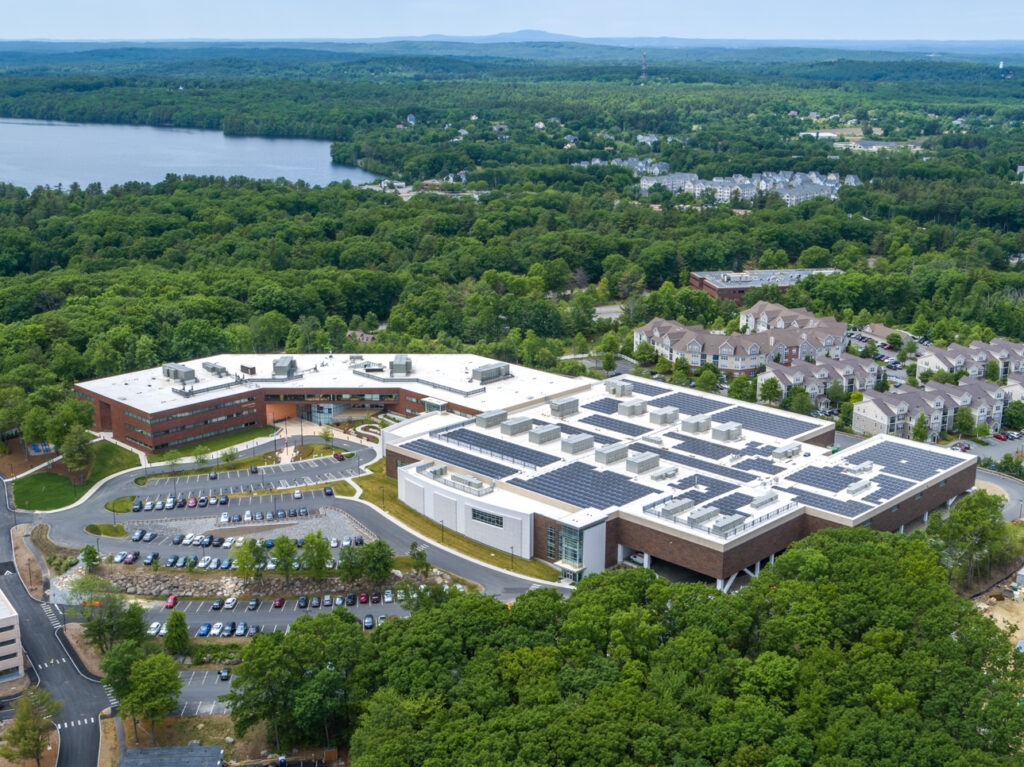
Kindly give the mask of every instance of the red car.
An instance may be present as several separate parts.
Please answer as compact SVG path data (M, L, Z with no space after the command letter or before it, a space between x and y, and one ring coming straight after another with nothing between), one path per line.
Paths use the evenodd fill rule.
M334 453L333 456L336 460L340 461L344 461L346 459L345 458L344 454L340 453Z
M274 608L279 608L283 607L285 599L279 597L274 600L273 605Z
M369 599L369 598L368 594L364 592L359 595L359 602L360 604L364 604L368 603Z
M165 608L169 609L173 609L176 605L178 601L177 595L170 595L167 599L165 603Z
M1002 433L996 433L992 435L996 439L1001 441L1005 441L1008 439L1006 435Z
M196 507L197 503L197 499L194 497L189 497L187 502L187 506L190 508Z

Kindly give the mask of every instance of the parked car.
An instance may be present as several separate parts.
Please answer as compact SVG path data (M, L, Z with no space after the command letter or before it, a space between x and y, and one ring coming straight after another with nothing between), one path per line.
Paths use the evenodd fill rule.
M216 480L218 476L216 471L210 471L208 476L210 480Z
M363 545L364 541L363 537L361 535L358 535L354 536L353 541L354 545Z
M252 465L251 467L250 465L249 472L252 474L257 474L259 473L259 469L256 465Z
M301 490L296 489L293 493L293 498L296 499L302 499L302 494Z
M333 548L338 548L339 546L339 539L335 537L330 539L330 547Z
M200 507L206 507L208 503L208 499L206 495L199 496L198 505Z
M166 567L174 567L177 563L178 559L178 555L172 554L166 559L164 563Z
M280 597L274 599L272 606L274 608L283 608L285 600Z
M320 608L321 604L321 600L319 596L313 596L310 605L312 609L316 609Z
M383 603L388 604L393 603L394 599L393 596L393 592L389 589L383 593Z
M218 598L213 601L211 605L211 609L216 610L221 610L224 606L224 599Z
M276 516L278 519L282 519L286 518L286 511L283 509L277 511Z
M260 599L254 597L254 598L250 599L247 606L247 610L253 611L258 609L260 605Z
M330 486L325 486L323 489L325 496L333 496L334 494L333 488Z
M298 515L297 509L293 508L290 508L287 513L288 517L297 517Z
M217 637L221 635L223 628L223 623L219 622L213 624L213 626L210 632L210 636Z
M1007 441L1009 437L1005 434L998 432L992 435L994 439L1001 441Z
M154 561L159 559L159 552L152 552L147 554L142 563L147 566L152 565Z
M261 629L260 625L256 624L251 624L248 631L248 637L252 637L259 633L260 633Z
M368 593L364 592L359 595L359 604L365 604L369 602L369 597Z
M232 559L228 558L223 558L220 563L220 570L227 570L232 568Z
M256 511L254 517L255 521L263 521L264 517L264 515L262 511Z
M343 546L347 547L352 545L352 538L349 536L344 536L342 543Z
M371 603L376 604L381 603L381 594L378 592L373 592L370 599Z
M152 622L147 630L147 635L153 637L157 636L162 624L159 622Z
M197 498L193 496L189 496L187 503L187 507L192 508L196 507L198 502Z
M197 634L198 637L207 637L211 632L212 624L208 622L202 624Z
M237 637L242 637L246 636L248 629L248 625L245 621L241 621L235 630L234 635Z
M142 539L143 542L152 542L156 537L156 533L151 531L145 534Z
M164 510L165 506L165 504L163 500L158 500L155 505L154 508L155 511L160 511Z
M307 596L303 595L298 598L297 607L300 609L307 609L309 601Z
M142 529L137 529L132 533L131 539L134 543L142 540L146 533L146 531Z
M152 511L155 505L153 501L147 500L143 506L143 511Z
M229 668L222 668L218 673L218 677L220 681L226 681L230 680L231 673Z
M357 595L354 593L348 593L345 598L345 604L349 606L354 606L357 602Z
M333 606L333 600L332 595L326 594L323 598L322 603L325 608Z
M298 513L300 517L307 517L308 515L308 511L306 507L300 507L299 511Z
M143 505L142 501L137 500L133 503L132 510L134 512L138 512L142 511Z
M228 512L222 512L219 517L219 523L224 524L228 523L230 518Z
M237 604L237 599L234 597L228 597L224 603L224 609L233 609Z
M227 505L229 500L227 495L223 494L220 497L219 501L220 505Z
M363 620L363 626L365 630L369 630L374 628L374 619L371 614L367 614Z
M343 453L334 453L333 456L336 460L340 461L344 461L345 457Z

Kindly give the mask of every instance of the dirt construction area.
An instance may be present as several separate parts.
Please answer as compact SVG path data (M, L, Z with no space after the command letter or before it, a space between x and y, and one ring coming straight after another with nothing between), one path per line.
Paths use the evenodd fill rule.
M983 612L991 617L1002 628L1016 627L1012 634L1012 641L1015 646L1018 640L1024 639L1024 602L1015 602L1009 599L988 604L983 598L975 601L984 608Z

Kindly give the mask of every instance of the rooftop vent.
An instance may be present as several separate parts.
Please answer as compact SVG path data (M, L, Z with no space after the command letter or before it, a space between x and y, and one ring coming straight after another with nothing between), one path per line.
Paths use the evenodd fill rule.
M510 368L508 363L500 362L493 362L474 368L471 372L471 379L484 384L510 376Z
M227 376L228 372L225 366L221 364L213 362L203 362L201 367L215 376L222 377Z
M168 378L184 383L196 380L196 375L194 370L184 365L177 363L165 363L162 368L163 375Z
M297 371L297 364L293 356L288 355L284 355L273 360L272 375L275 377L280 377L289 378L294 376Z
M576 397L564 397L551 401L549 405L552 417L566 417L579 412L579 399Z
M482 428L491 428L505 421L508 417L507 411L501 410L494 410L477 415L475 419L476 425Z
M397 354L394 359L389 362L389 375L393 376L398 375L411 375L412 371L412 361L406 354Z
M558 439L561 435L561 427L557 424L547 424L537 427L530 431L529 436L529 442L536 444L543 444Z

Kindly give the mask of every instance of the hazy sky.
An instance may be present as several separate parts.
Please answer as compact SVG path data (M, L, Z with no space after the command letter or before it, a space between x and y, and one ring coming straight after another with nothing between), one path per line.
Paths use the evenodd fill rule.
M151 39L216 38L220 39L351 38L436 34L475 35L533 29L583 36L664 36L702 38L869 39L920 39L975 40L1020 38L1024 25L1024 2L1017 0L858 0L843 3L832 0L662 0L381 0L173 0L47 0L7 3L0 22L0 39Z

